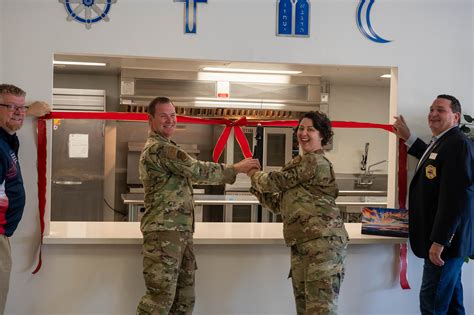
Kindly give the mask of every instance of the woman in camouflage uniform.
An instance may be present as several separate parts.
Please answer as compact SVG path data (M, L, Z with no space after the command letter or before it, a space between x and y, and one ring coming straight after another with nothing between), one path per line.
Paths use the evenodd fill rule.
M266 173L261 171L251 170L248 174L251 178L252 185L251 191L259 200L262 206L282 216L284 237L287 246L291 247L291 275L297 311L297 315L336 314L337 301L344 274L344 261L346 253L348 238L339 210L335 203L338 192L332 165L324 155L322 147L329 142L333 134L330 121L325 114L318 112L308 112L300 119L297 129L297 135L301 154L294 158L280 170Z

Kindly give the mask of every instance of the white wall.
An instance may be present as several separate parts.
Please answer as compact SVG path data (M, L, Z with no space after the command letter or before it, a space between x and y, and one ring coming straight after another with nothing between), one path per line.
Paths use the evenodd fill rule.
M389 88L362 86L357 86L331 85L329 112L331 120L366 122L385 124L390 123L389 114ZM370 142L367 165L380 161L388 159L388 133L384 130L363 129L335 128L334 133L333 149L327 152L327 157L332 161L336 173L360 173L360 163L366 142ZM382 164L373 168L381 171L376 174L387 174L387 164Z
M40 274L31 282L27 277L17 276L17 284L11 288L10 298L19 301L25 293L20 288L30 282L31 290L38 292L23 303L8 303L6 314L34 314L38 315L65 314L91 315L106 314L133 314L140 298L145 291L142 269L141 249L139 245L84 245L80 246L60 245L45 245L45 253L49 258ZM198 270L196 276L196 291L197 299L195 314L210 315L235 314L235 310L240 309L245 314L277 314L291 314L293 309L291 285L287 279L289 260L288 249L283 245L260 246L256 245L201 245L196 247ZM258 275L267 281L256 287L254 280Z
M379 34L395 41L383 45L370 42L359 33L354 20L356 0L321 0L312 2L311 38L280 38L275 36L275 0L213 0L206 4L198 4L198 35L183 35L183 4L171 1L121 0L114 4L110 13L111 22L94 25L90 31L76 22L67 22L63 5L57 1L43 0L3 0L1 9L0 33L3 27L3 35L0 39L0 79L19 85L28 92L28 98L51 101L53 71L51 62L53 53L75 53L149 56L162 57L318 64L329 64L395 66L399 68L399 112L405 115L409 124L418 134L426 137L429 133L426 123L427 108L438 93L455 94L473 114L473 26L473 5L471 0L447 0L377 1L373 8L372 24ZM34 264L34 250L38 242L38 229L35 145L35 135L33 123L29 121L20 133L20 158L25 180L27 202L24 217L12 241L15 271L33 281L34 277L28 274ZM27 291L29 280L20 285Z
M6 315L103 315L107 314L124 315L134 314L139 300L145 289L141 272L142 262L139 245L44 245L45 265L34 279L25 274L14 274ZM291 282L287 277L290 265L289 249L282 245L195 245L198 268L196 275L196 303L194 315L286 315L295 314ZM341 290L338 315L418 315L418 296L422 271L422 261L409 253L408 276L412 290L401 290L398 281L398 254L394 245L350 245L346 262L346 273ZM463 281L467 314L474 314L474 299L473 294L474 270L470 264L463 267Z

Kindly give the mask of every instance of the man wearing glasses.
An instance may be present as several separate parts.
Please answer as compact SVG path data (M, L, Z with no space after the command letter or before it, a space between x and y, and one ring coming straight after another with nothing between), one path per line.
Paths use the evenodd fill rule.
M7 84L0 84L0 314L4 313L5 305L9 287L9 282L12 265L11 253L9 239L16 229L22 216L25 203L25 192L18 159L19 140L15 132L22 127L24 119L27 114L38 117L45 115L50 111L48 104L41 102L36 102L27 107L25 104L25 97L26 93L21 89L13 85Z

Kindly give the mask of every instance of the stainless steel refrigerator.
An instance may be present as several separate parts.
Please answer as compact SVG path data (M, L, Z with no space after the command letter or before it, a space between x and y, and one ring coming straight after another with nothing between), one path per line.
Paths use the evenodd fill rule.
M104 214L104 142L105 122L101 120L71 119L54 119L52 126L52 153L51 216L51 221L102 221ZM100 103L99 109L105 110L105 91L93 90L59 89L55 89L53 100L53 110L57 111L76 110L86 110L90 104Z
M52 205L51 220L56 221L102 221L103 217L104 143L104 122L100 120L93 121L73 120L61 120L59 124L54 126L52 144Z

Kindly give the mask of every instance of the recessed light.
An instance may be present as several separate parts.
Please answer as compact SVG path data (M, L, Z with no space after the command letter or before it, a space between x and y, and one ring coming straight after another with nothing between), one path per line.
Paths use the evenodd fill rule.
M224 72L241 73L252 73L273 74L298 74L302 73L302 71L280 70L274 70L252 69L247 69L231 68L209 67L205 67L200 70L205 71Z
M87 66L106 66L106 63L92 62L87 62L69 61L60 61L54 60L53 63L55 65L68 65Z
M383 78L391 78L391 74L384 74L379 77Z

